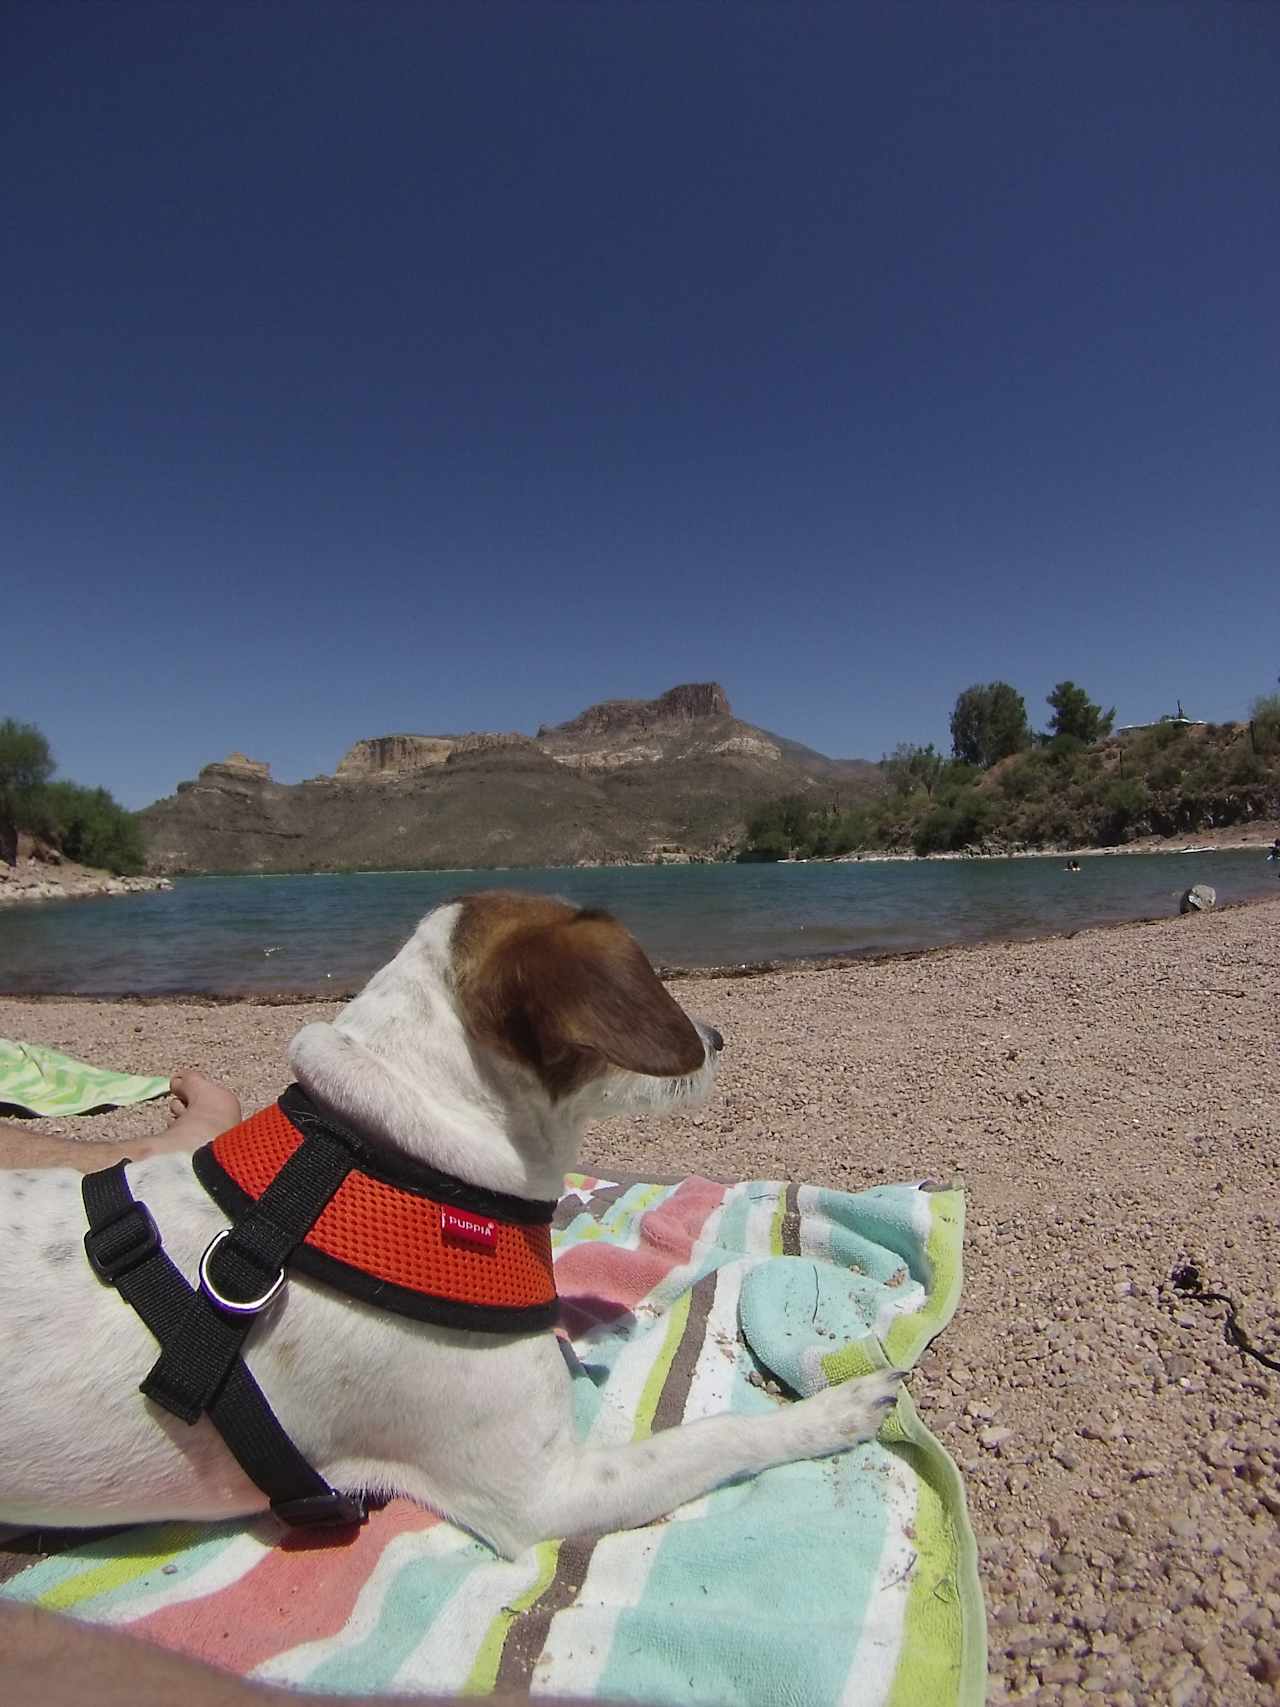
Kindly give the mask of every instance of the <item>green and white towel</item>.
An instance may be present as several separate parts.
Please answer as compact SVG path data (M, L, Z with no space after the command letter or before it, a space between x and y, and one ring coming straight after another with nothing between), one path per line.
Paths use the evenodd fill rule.
M904 1393L876 1439L835 1458L789 1464L717 1491L640 1530L537 1546L511 1562L406 1500L378 1509L348 1545L311 1546L273 1523L153 1526L76 1547L28 1567L1 1592L130 1632L256 1678L324 1691L489 1693L499 1686L605 1701L732 1707L979 1707L985 1696L985 1629L974 1547L959 1475ZM953 1313L960 1290L963 1197L899 1184L853 1195L768 1181L623 1184L574 1175L558 1211L553 1237L580 1435L598 1444L645 1438L657 1430L722 1412L763 1414L787 1400L768 1389L775 1376L801 1392L889 1362L908 1366Z
M40 1116L77 1115L100 1108L133 1105L168 1094L169 1078L123 1074L86 1064L46 1047L0 1038L0 1107Z

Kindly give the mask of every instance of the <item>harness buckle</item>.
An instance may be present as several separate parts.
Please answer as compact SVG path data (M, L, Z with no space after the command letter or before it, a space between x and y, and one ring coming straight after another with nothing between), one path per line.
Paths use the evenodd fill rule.
M161 1249L161 1239L153 1217L145 1203L135 1199L110 1220L86 1231L83 1242L89 1264L101 1281L113 1286Z
M272 1503L271 1509L274 1515L283 1522L293 1527L312 1527L328 1525L355 1525L367 1522L367 1511L364 1499L330 1490L328 1492Z
M286 1273L283 1266L266 1291L256 1298L248 1300L232 1299L222 1294L212 1280L209 1270L210 1259L221 1243L235 1230L228 1226L220 1230L209 1243L199 1263L199 1282L201 1290L215 1305L233 1315L250 1316L258 1314L277 1298L285 1282Z

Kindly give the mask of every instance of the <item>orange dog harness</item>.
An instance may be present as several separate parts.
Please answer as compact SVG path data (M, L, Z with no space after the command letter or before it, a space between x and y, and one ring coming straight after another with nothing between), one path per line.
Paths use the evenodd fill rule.
M553 1324L558 1309L549 1229L555 1205L484 1190L394 1154L379 1152L319 1113L296 1084L282 1098L199 1150L192 1161L199 1181L233 1222L252 1209L312 1131L320 1131L350 1156L350 1168L289 1258L289 1267L339 1290L396 1313L449 1326L503 1332L536 1330Z

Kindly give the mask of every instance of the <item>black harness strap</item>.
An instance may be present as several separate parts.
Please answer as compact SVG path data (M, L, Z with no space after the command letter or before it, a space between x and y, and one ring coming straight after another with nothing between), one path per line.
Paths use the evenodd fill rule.
M206 1413L247 1475L268 1495L274 1515L290 1525L351 1524L365 1521L364 1502L333 1490L308 1463L285 1432L238 1352L266 1297L233 1289L249 1275L254 1286L266 1260L278 1272L284 1265L270 1256L319 1188L319 1173L332 1173L333 1160L321 1157L316 1167L303 1166L259 1227L232 1245L238 1226L207 1252L201 1266L203 1282L215 1256L232 1244L226 1270L219 1265L217 1291L225 1284L233 1288L224 1306L192 1288L164 1251L148 1206L134 1198L124 1174L126 1161L83 1178L82 1195L89 1226L84 1243L89 1262L101 1280L120 1291L162 1346L160 1358L142 1385L142 1391L190 1423ZM191 1362L175 1335L201 1334L206 1354L220 1370L216 1383L209 1380L208 1365ZM206 1393L193 1415L190 1393ZM287 1166L260 1201L263 1205L288 1170ZM312 1214L311 1221L322 1211L327 1195Z
M305 1237L352 1168L354 1160L340 1144L324 1133L309 1133L260 1197L207 1251L200 1270L200 1290L191 1292L187 1311L172 1336L165 1336L159 1358L144 1383L141 1391L190 1423L204 1411L224 1380L255 1317L280 1287L288 1258Z

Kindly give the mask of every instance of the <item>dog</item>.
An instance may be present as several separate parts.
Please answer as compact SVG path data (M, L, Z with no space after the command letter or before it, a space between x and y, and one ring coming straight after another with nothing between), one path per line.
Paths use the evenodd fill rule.
M551 898L492 891L445 903L426 915L407 944L330 1023L306 1024L291 1042L288 1061L309 1101L390 1163L421 1164L480 1189L538 1203L557 1199L591 1120L690 1107L710 1093L723 1040L713 1027L693 1021L666 990L635 940L613 917ZM833 1455L873 1436L898 1392L898 1370L852 1380L759 1416L724 1415L672 1428L641 1442L593 1448L576 1439L566 1359L553 1328L497 1333L406 1319L295 1272L245 1341L244 1359L292 1441L333 1488L417 1500L511 1558L542 1540L643 1526L721 1484L796 1459ZM82 1247L87 1224L75 1171L0 1172L0 1312L7 1350L0 1388L0 1521L27 1526L93 1526L164 1520L216 1520L261 1513L268 1503L206 1417L190 1425L138 1393L158 1345L134 1309L92 1270ZM196 1177L189 1155L160 1153L126 1170L133 1193L150 1208L168 1255L193 1286L207 1247L229 1220Z

